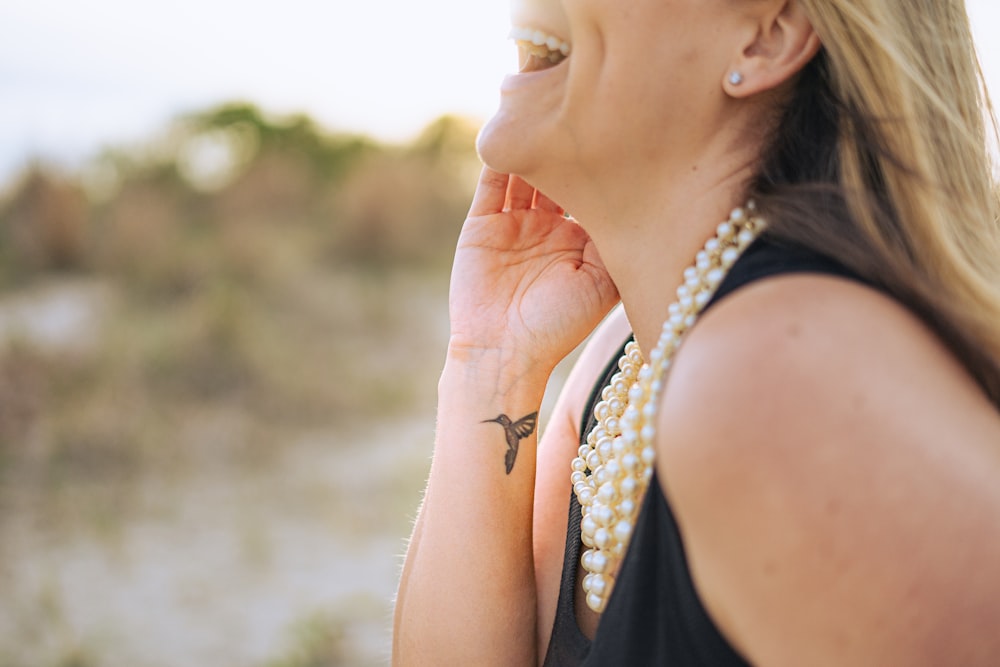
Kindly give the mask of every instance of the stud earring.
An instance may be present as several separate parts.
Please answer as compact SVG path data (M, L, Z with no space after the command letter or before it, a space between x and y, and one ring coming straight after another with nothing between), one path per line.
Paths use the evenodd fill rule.
M743 75L738 71L734 71L729 74L728 79L729 83L734 86L738 86L742 84L744 80Z

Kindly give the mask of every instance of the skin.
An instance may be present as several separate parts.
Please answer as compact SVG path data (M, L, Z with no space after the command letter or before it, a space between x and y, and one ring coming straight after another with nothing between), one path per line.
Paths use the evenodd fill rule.
M394 636L395 664L527 665L542 662L554 616L565 539L569 465L579 444L578 422L593 381L632 328L642 349L652 350L675 286L694 255L741 196L760 152L762 132L799 71L820 46L797 2L781 0L562 0L536 0L515 10L515 22L545 29L573 43L572 56L557 67L505 80L499 112L480 133L479 151L487 164L459 242L450 296L451 340L439 387L439 420L430 479L401 577ZM661 402L656 444L658 476L680 522L696 586L716 624L736 649L757 665L996 664L1000 659L1000 577L995 575L1000 550L1000 416L940 341L910 313L880 293L842 279L797 274L758 282L725 299L696 324L678 355ZM536 411L551 369L599 323L620 297L623 305L599 326L570 376L539 445L535 433L520 440L516 466L506 475L504 433L490 420L502 413L515 419ZM600 620L577 600L578 624L591 635ZM733 69L745 76L739 87L726 81Z

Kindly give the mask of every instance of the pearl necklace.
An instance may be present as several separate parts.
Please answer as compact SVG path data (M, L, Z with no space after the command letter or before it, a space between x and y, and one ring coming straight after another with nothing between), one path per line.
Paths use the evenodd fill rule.
M629 544L642 496L647 490L653 472L656 410L663 387L663 377L686 333L713 296L734 263L766 226L764 220L755 215L755 205L751 200L746 207L734 209L728 220L717 227L716 234L697 255L695 264L684 271L685 282L677 290L677 300L671 304L658 342L645 364L640 347L634 341L629 343L618 363L619 372L614 375L594 410L597 423L572 463L571 483L582 510L581 539L587 548L580 562L588 573L582 582L588 606L598 613L603 612L615 583L615 574Z

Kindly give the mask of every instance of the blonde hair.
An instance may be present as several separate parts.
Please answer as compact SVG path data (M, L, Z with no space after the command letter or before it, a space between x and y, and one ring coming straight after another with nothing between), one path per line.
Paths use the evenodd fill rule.
M800 0L824 46L801 75L752 190L770 219L775 237L822 252L900 299L935 328L999 408L1000 402L1000 203L987 136L996 139L997 127L973 43L963 0Z

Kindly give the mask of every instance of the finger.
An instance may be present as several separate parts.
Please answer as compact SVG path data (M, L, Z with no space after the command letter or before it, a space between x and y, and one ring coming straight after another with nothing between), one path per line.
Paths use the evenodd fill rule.
M564 209L555 202L540 191L535 192L534 208L553 212L560 215L564 214Z
M507 190L507 204L506 208L510 210L530 208L534 197L535 189L520 177L511 175Z
M499 212L503 210L507 194L509 176L495 171L484 165L469 211L469 217L481 216Z

